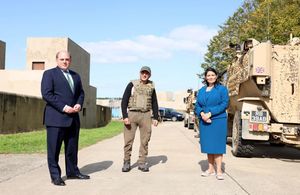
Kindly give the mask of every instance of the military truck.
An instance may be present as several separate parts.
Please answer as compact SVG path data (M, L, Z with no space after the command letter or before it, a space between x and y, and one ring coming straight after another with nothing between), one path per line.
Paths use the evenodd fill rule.
M194 127L195 118L194 109L195 100L194 91L191 89L189 89L187 90L188 96L183 99L183 100L186 105L186 112L184 116L184 127L187 127L189 129L193 129Z
M197 91L193 91L192 89L189 89L187 90L188 96L183 99L185 100L183 100L186 105L186 111L184 119L184 127L187 127L188 129L192 129L196 132L198 133L199 131L199 121L198 117L195 116L194 107L195 109L195 104L197 96Z
M292 38L287 45L274 45L269 41L261 43L254 39L250 39L241 44L234 61L227 69L226 82L229 92L230 101L228 111L228 136L232 136L232 153L236 156L251 156L253 152L256 142L268 142L271 144L300 144L300 38Z

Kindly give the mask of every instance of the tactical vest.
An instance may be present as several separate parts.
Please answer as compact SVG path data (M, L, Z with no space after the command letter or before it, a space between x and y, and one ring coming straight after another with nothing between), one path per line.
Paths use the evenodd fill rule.
M152 107L152 95L154 88L154 84L152 81L148 81L148 83L147 84L143 84L140 80L134 80L132 81L131 81L133 85L130 98L129 99L128 109L132 111L132 110L141 111L143 112L150 111Z

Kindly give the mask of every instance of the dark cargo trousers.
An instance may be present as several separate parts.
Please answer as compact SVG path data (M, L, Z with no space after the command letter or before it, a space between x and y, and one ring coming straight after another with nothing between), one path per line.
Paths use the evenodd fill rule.
M150 141L151 133L151 125L152 121L151 116L151 112L129 111L128 113L128 117L131 124L129 125L124 125L124 161L130 161L132 149L132 147L134 140L137 127L139 127L140 133L140 141L139 156L138 163L144 163L146 162L146 158L148 154L148 142Z

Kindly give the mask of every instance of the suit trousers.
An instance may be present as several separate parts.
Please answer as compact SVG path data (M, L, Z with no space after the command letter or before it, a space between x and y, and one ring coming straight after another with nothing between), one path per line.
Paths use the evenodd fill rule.
M151 112L129 111L128 113L128 117L131 124L129 125L124 125L124 161L130 161L133 143L134 141L136 131L139 126L140 136L140 141L139 156L138 163L144 163L146 162L146 158L148 154L148 142L150 141L151 133L151 123L152 121L151 116Z
M47 126L47 156L48 164L51 180L61 177L61 169L58 163L59 161L59 156L62 143L64 141L65 151L65 158L66 174L67 176L79 174L79 170L77 165L78 163L78 146L80 123L74 119L70 127L59 127Z

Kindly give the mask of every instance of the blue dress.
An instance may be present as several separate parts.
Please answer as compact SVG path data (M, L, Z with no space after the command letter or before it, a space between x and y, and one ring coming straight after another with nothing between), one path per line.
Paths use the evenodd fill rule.
M197 99L195 107L195 113L199 118L200 140L201 152L209 154L226 154L226 146L227 124L227 115L226 110L229 101L228 92L227 88L225 86L218 84L213 87L210 91L206 91L207 86L202 87L198 92ZM211 112L212 116L211 117L212 123L207 123L203 121L200 115L201 111L205 113Z

